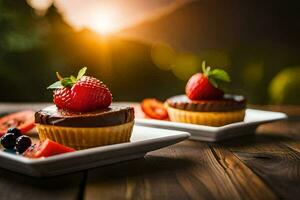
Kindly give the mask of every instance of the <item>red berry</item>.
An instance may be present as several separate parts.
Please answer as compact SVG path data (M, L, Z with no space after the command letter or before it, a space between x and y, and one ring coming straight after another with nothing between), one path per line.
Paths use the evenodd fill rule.
M106 108L111 104L112 100L112 95L109 90L105 85L95 78L87 76L83 76L80 80L78 80L76 84L71 88L72 92L72 103L69 108L69 109L73 110L82 111L88 111L101 108Z
M67 108L68 106L71 102L71 89L67 87L63 87L65 88L57 89L54 91L53 100L53 101L59 109L60 108Z
M107 87L101 82L95 78L88 76L82 76L71 88L67 88L67 87L60 89L55 90L54 95L54 102L57 106L59 108L82 112L95 110L96 109L107 108L112 102L112 95Z
M201 73L197 73L190 78L186 86L186 95L192 100L206 100L217 99L222 98L222 97L224 93L219 89L213 86L210 82L208 78Z

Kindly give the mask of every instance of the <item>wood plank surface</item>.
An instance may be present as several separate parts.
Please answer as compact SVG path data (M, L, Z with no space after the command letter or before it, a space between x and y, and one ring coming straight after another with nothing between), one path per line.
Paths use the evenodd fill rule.
M250 137L237 138L232 140L219 143L222 148L228 149L251 169L255 173L264 180L269 187L276 193L279 198L286 199L300 199L300 147L300 124L298 120L292 120L290 121L285 121L277 122L261 126L257 131L257 135Z
M175 145L149 153L145 158L97 168L83 172L45 179L36 179L0 169L0 191L2 199L117 199L170 199L174 200L197 199L300 199L300 106L258 106L261 108L274 109L278 111L285 111L293 117L289 120L267 124L259 127L256 135L238 138L216 143L199 142L187 140ZM18 106L11 104L9 108L15 111ZM32 105L32 108L38 108L38 105ZM0 108L4 108L0 103Z
M134 163L130 163L115 165L113 170L111 167L100 168L89 171L85 193L85 199L96 199L102 197L105 199L299 199L300 189L300 185L299 168L300 162L298 153L300 149L300 124L298 120L278 122L262 126L257 131L257 135L245 137L218 143L208 143L192 141L185 141L167 148L150 153L144 160L134 161ZM293 116L297 116L300 114L293 110ZM291 112L292 108L287 110Z
M218 144L211 144L211 147L215 153L216 157L221 165L222 165L226 172L237 189L240 195L241 199L276 199L275 195L267 185L250 169L235 155L232 152Z
M81 199L82 195L80 189L84 174L83 172L48 178L41 179L37 178L33 178L28 176L23 175L3 169L0 168L0 199L7 200L54 200L68 200Z
M85 183L84 182L85 172L81 172L48 178L34 178L7 170L0 168L0 199L21 200L39 200L43 199L56 200L67 200L82 199L83 193L85 186L81 184ZM36 110L40 109L45 106L49 105L48 103L38 104L28 104L0 103L0 113L6 113L13 112L21 110ZM34 139L33 135L30 136Z
M275 195L263 181L236 157L230 151L221 149L215 145L214 150L206 143L190 141L185 141L176 145L150 153L144 160L140 160L129 163L115 165L111 167L107 167L90 170L88 174L87 185L85 193L85 199L97 199L101 197L105 199L276 199Z

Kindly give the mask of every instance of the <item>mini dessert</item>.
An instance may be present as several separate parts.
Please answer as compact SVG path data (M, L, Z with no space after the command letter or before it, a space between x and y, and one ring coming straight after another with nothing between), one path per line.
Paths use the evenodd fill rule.
M239 95L230 95L226 94L219 88L220 81L227 82L231 81L228 75L224 70L219 69L211 70L210 67L205 68L205 62L203 62L202 68L204 73L197 73L191 77L186 86L186 95L181 95L169 98L165 104L167 108L168 114L171 121L188 123L212 126L222 126L234 122L243 121L245 115L246 101L244 97Z
M245 111L245 99L243 96L233 95L224 95L223 99L213 100L191 100L185 95L180 95L168 99L166 102L167 108L171 122L172 121L189 123L213 126L220 126L235 122L241 121L244 119Z
M37 129L41 140L48 138L62 144L76 149L80 149L111 144L129 141L134 121L134 110L130 107L121 107L111 106L108 108L95 110L88 112L76 112L59 109L55 106L50 106L36 113L35 117L37 125Z
M35 115L36 127L41 141L49 139L70 147L77 149L82 149L99 146L117 143L126 142L130 140L134 122L134 112L133 108L129 107L111 106L112 100L112 96L108 88L101 82L95 78L88 76L84 76L86 68L83 68L78 74L77 79L73 76L62 78L57 72L58 81L47 88L51 89L55 89L54 94L54 102L56 105L45 108L39 111Z

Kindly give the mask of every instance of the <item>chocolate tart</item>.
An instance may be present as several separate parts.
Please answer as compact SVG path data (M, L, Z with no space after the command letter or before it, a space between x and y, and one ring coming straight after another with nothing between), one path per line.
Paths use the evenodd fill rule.
M134 109L131 107L110 106L110 107L105 109L88 112L83 113L60 110L54 105L45 108L35 113L35 122L39 124L70 127L101 127L112 126L130 122L134 120Z
M205 112L221 112L245 109L246 105L246 100L243 96L239 95L232 95L226 94L222 99L216 100L198 100L200 101L191 100L185 95L180 95L169 98L166 102L167 105L173 108L190 111Z
M134 110L132 107L118 106L113 105L108 108L84 113L61 110L54 105L45 108L35 113L35 120L40 139L44 140L47 138L68 146L78 149L83 149L92 147L125 142L130 140L132 130L134 122Z
M196 124L212 126L222 126L234 122L243 121L245 114L246 100L243 96L239 95L230 95L226 94L222 99L214 100L201 100L197 101L191 100L185 95L180 95L172 97L167 100L165 104L167 108L170 120L172 121Z

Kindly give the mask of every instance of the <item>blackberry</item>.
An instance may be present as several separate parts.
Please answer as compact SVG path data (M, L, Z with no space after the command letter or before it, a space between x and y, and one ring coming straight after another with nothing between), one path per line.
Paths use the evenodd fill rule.
M13 127L11 129L10 127L7 131L7 133L14 133L16 138L20 136L21 136L21 130L17 128Z
M22 153L28 149L31 145L31 143L32 143L30 138L27 136L23 135L19 137L16 140L15 147L18 153L19 151L20 155Z
M16 137L14 133L7 133L1 137L0 140L2 146L7 149L13 149L15 147L16 141Z

